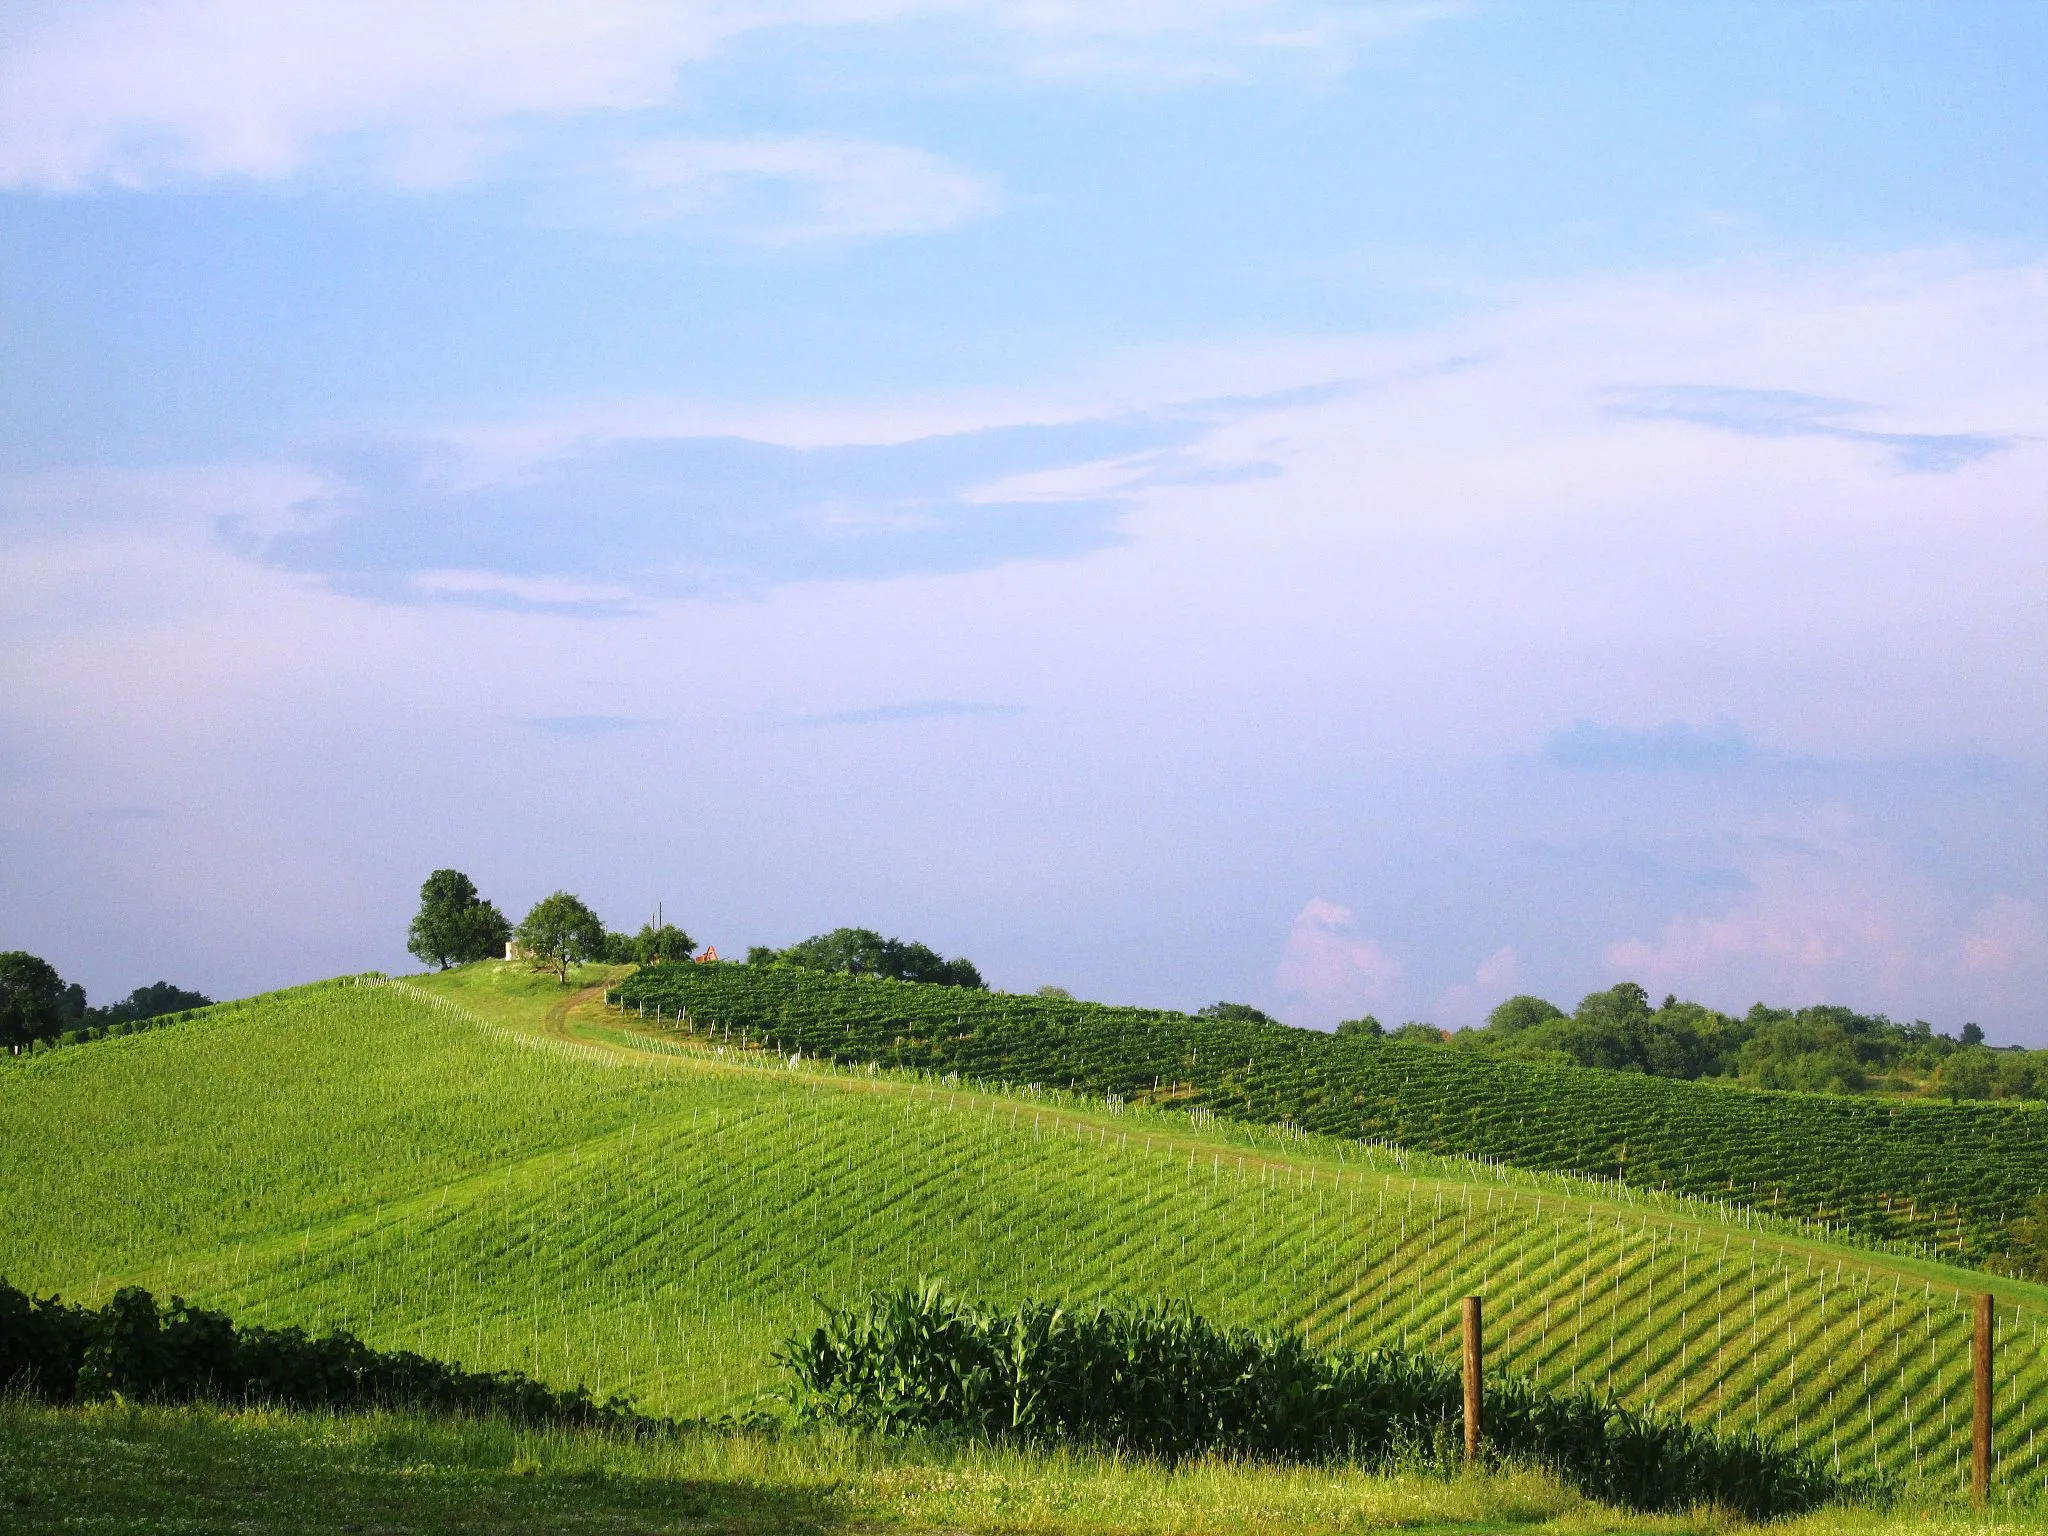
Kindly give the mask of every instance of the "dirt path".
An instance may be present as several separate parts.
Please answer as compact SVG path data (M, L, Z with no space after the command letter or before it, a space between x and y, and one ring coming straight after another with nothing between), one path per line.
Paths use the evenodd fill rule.
M550 1005L543 1021L543 1033L556 1038L580 1044L596 1044L631 1054L639 1054L616 1042L601 1040L586 1040L571 1034L568 1023L570 1014L594 1000L602 1010L604 995L612 983L608 980L563 996Z

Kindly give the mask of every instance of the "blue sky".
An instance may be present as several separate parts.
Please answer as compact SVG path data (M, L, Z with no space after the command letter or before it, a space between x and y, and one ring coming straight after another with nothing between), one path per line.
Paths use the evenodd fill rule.
M2048 543L2041 490L2048 449L2048 14L2039 6L808 0L780 4L105 1L12 6L0 21L0 658L0 946L36 949L103 1000L159 975L224 994L404 960L401 934L427 870L454 863L512 912L565 885L622 927L664 908L725 950L859 922L971 955L998 984L1178 1006L1242 997L1309 1024L1360 1013L1468 1024L1510 991L1574 999L1623 977L1725 1007L1831 1000L2048 1046Z

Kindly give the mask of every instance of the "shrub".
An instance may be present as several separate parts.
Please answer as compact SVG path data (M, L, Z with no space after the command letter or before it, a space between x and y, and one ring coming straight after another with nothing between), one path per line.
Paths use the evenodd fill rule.
M344 1331L313 1338L297 1328L236 1327L227 1317L174 1299L162 1310L148 1291L124 1286L100 1309L65 1304L58 1297L32 1298L0 1279L0 1390L21 1391L42 1401L60 1404L115 1396L153 1402L265 1403L294 1408L408 1408L505 1416L517 1422L640 1431L653 1426L617 1397L599 1403L583 1388L559 1392L519 1373L476 1373L408 1352L380 1353Z
M975 1308L930 1283L874 1293L861 1307L829 1310L810 1336L787 1341L776 1357L791 1379L786 1393L799 1419L835 1421L888 1432L937 1431L1044 1441L1075 1439L1171 1459L1212 1451L1296 1461L1342 1458L1379 1465L1406 1454L1449 1460L1463 1409L1458 1372L1423 1355L1388 1349L1316 1352L1300 1336L1218 1328L1183 1306L1071 1310L1034 1300L1004 1314ZM1836 1485L1812 1459L1747 1438L1722 1438L1677 1419L1637 1412L1588 1393L1544 1393L1518 1378L1488 1381L1487 1446L1495 1458L1539 1462L1595 1497L1653 1512L1718 1502L1757 1518L1808 1509L1836 1494Z

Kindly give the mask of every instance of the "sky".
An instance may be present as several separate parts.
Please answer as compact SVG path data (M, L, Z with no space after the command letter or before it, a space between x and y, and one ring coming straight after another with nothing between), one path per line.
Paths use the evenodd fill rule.
M1564 1004L1625 979L1727 1010L1831 1002L2048 1047L2048 91L2048 8L2035 4L1627 4L1305 0L299 0L17 0L0 21L0 944L40 953L102 1003L159 977L225 996L408 961L403 935L429 870L460 867L511 916L563 887L627 930L661 910L724 954L858 924L970 956L996 986L1186 1009L1227 997L1318 1027L1361 1014L1463 1027L1524 990Z

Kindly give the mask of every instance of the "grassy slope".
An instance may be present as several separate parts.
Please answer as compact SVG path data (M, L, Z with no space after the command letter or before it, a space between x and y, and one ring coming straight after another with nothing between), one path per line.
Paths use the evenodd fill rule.
M1776 1093L1502 1058L1398 1040L1375 1041L1277 1025L811 972L784 966L686 965L648 968L620 989L629 1005L721 1026L726 1032L839 1059L953 1072L984 1082L1057 1084L1140 1102L1164 1099L1259 1123L1290 1121L1311 1131L1592 1174L1743 1203L1972 1264L2006 1249L2010 1225L2048 1182L2048 1106L1885 1103L1837 1095Z
M329 985L145 1035L60 1052L0 1073L0 1185L11 1192L0 1270L18 1283L100 1297L120 1279L181 1292L249 1320L351 1326L373 1342L627 1392L672 1413L741 1405L769 1379L769 1348L812 1316L815 1297L843 1301L870 1284L931 1272L981 1295L1177 1295L1224 1320L1307 1327L1322 1341L1445 1346L1458 1294L1488 1295L1492 1357L1548 1380L1594 1382L1731 1426L1757 1424L1865 1468L1952 1478L1967 1426L1962 1272L1727 1226L1711 1211L1465 1165L1191 1124L1185 1115L1116 1115L855 1074L819 1074L637 1036L595 1005L565 1012L559 988L486 965L430 981L430 991ZM2048 1409L2043 1290L2002 1281L2000 1447L2010 1484L2040 1482L2032 1444Z

